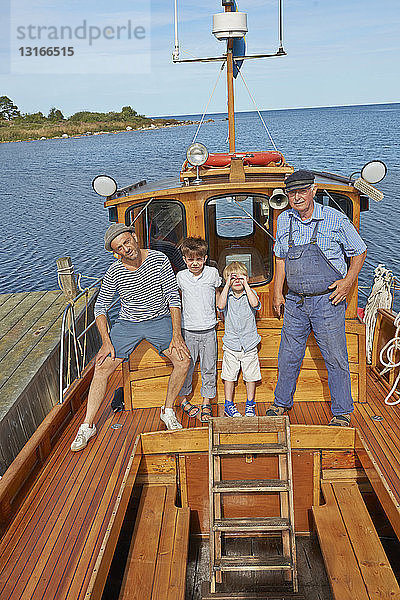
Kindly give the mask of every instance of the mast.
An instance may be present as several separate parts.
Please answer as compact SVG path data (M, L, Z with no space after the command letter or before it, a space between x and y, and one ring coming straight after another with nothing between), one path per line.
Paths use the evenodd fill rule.
M229 140L229 153L235 153L235 124L234 101L234 93L233 60L233 37L227 40L227 83L228 105ZM232 6L225 6L225 12L232 12Z

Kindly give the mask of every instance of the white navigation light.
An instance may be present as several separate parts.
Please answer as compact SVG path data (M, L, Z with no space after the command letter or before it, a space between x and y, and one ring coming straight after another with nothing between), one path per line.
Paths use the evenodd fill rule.
M380 182L386 176L387 170L386 164L379 160L375 160L369 162L365 164L361 171L361 177L366 181L371 184L375 184Z
M203 144L197 142L190 145L188 149L186 154L188 162L195 167L199 167L203 165L207 160L209 156L209 153L207 149Z
M117 184L115 180L111 177L106 175L100 175L95 177L92 182L92 186L95 192L101 196L108 197L113 195L117 190Z
M242 12L226 12L213 15L213 35L219 40L225 40L233 38L243 38L248 31L247 20L247 14Z

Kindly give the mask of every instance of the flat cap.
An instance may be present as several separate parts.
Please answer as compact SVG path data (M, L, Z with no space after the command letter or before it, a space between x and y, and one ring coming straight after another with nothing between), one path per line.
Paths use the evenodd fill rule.
M305 170L299 170L294 172L287 177L285 181L285 187L286 191L292 191L309 187L314 184L315 177L313 173L309 171Z
M104 241L105 249L109 251L113 251L111 247L112 241L119 235L126 232L130 232L130 233L134 232L134 227L126 225L122 223L113 223L107 230L104 237Z

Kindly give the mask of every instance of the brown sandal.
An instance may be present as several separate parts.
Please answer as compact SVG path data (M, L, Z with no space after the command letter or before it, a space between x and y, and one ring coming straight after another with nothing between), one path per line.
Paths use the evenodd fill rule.
M212 408L211 404L203 404L201 407L201 413L200 420L202 423L206 423L210 420L208 419L213 416L212 413Z
M197 406L192 404L189 400L186 399L182 401L181 406L182 410L190 417L188 418L196 418L200 411L200 408Z

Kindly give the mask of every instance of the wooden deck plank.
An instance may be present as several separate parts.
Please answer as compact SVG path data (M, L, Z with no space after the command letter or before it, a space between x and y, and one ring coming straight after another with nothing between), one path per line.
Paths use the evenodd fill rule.
M0 321L3 316L2 309L1 311L1 306L9 299L12 294L11 293L8 293L4 294L0 294ZM6 314L5 312L4 314Z
M141 501L133 535L133 543L130 547L127 564L138 567L126 571L119 596L120 600L135 600L150 599L152 592L155 566L162 523L163 511L159 508L164 506L166 494L166 486L150 486L143 489Z
M0 360L2 360L6 352L13 348L18 341L28 332L31 327L35 328L35 325L39 326L38 322L47 311L53 314L54 305L61 297L65 306L65 298L61 291L43 291L41 292L33 292L27 296L11 311L3 317L0 323ZM0 306L0 313L2 312Z
M350 539L353 546L362 576L368 591L370 600L392 600L400 597L400 590L395 577L370 516L362 498L356 483L346 483L334 482L332 486ZM356 506L357 519L354 518Z
M318 536L327 572L330 580L333 584L333 590L335 600L370 600L363 580L361 576L353 550L347 536L346 528L334 497L333 491L330 484L326 484L323 488L326 504L318 507L313 507L314 518L316 523Z
M151 600L164 600L168 589L171 573L171 564L175 538L176 522L178 515L178 510L175 504L176 487L171 485L167 487L167 492L161 534L159 544L157 561L155 569Z
M389 485L395 496L399 499L400 485L400 478L399 474L400 468L398 451L393 457L385 439L378 430L374 422L362 411L356 411L354 415L354 421L360 430L367 445L380 468L384 477Z
M33 294L36 294L36 297L41 297L39 296L45 292L23 292L19 293L1 295L0 297L7 296L1 304L0 309L0 325L3 320L6 322L10 314L13 314L15 309L18 310L18 306L28 297L34 298ZM8 326L4 325L4 329L6 330Z
M181 508L177 509L175 534L174 539L174 546L169 580L167 600L184 600L185 596L186 578L186 565L189 541L190 513L190 508ZM166 594L158 596L155 600L163 600ZM181 567L185 564L185 568Z

